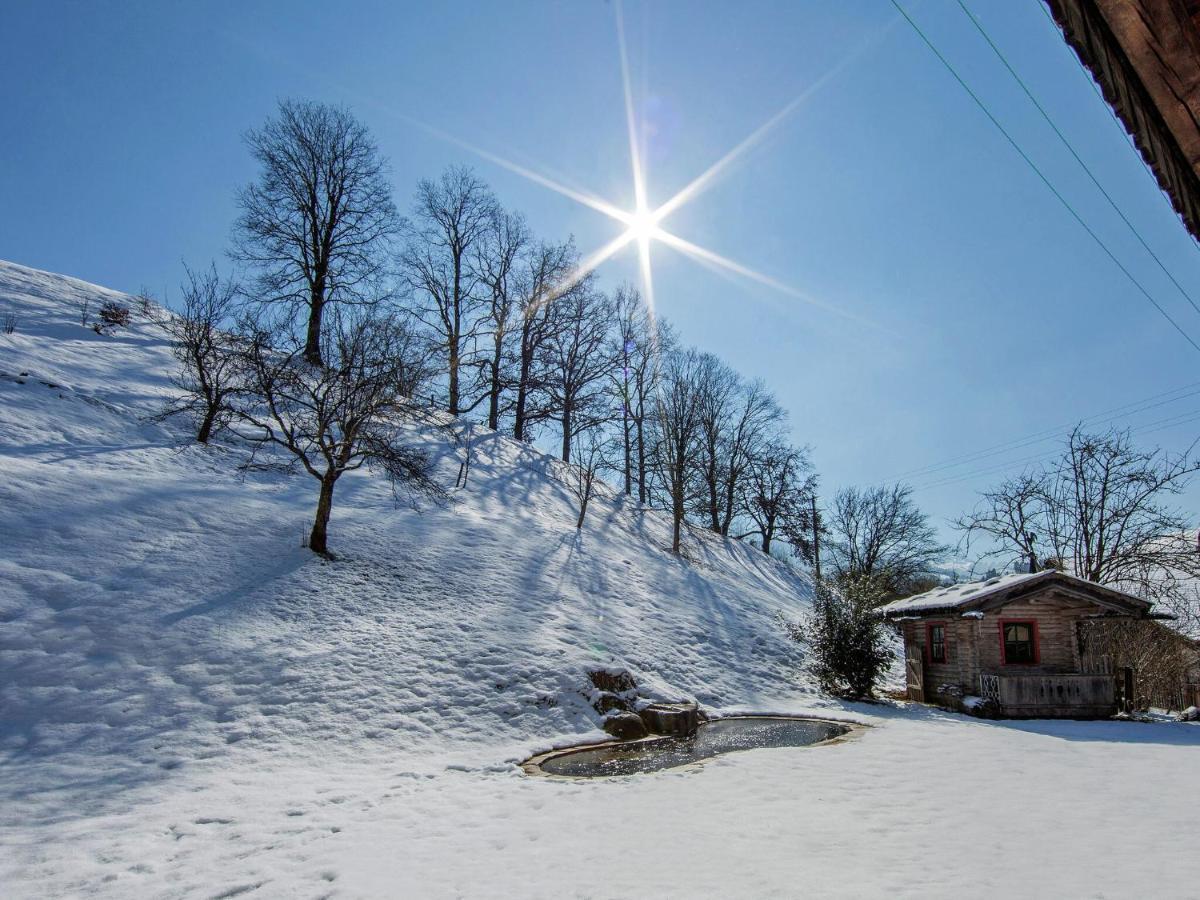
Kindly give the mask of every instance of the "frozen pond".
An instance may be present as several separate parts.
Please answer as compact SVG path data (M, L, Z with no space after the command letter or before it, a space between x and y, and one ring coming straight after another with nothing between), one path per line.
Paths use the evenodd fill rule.
M557 751L533 759L526 763L526 770L550 775L574 777L601 777L653 772L685 765L725 753L760 748L799 747L815 744L845 735L852 730L851 726L839 722L789 717L746 716L724 718L700 725L695 735L688 737L663 737L622 743L616 742L590 747Z

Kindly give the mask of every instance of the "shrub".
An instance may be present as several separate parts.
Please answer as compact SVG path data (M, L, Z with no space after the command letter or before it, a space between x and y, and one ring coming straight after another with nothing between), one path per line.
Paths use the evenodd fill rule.
M883 622L876 611L884 598L884 589L868 577L845 578L837 587L823 582L818 585L811 614L802 624L801 631L810 648L809 668L825 691L848 698L873 698L875 687L894 657Z
M3 317L2 325L4 334L13 334L16 330L18 319L16 313L12 312L6 312Z
M154 311L154 301L151 292L143 286L134 297L138 312L142 319L147 320L152 318Z
M104 326L116 327L120 326L124 327L130 324L131 316L130 309L113 301L106 301L99 310L99 317Z

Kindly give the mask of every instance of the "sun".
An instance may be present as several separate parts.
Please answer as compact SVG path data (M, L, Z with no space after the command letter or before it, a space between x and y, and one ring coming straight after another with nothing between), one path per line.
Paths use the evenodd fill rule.
M655 211L642 207L629 214L627 220L629 236L640 243L647 242L652 239L660 237L662 233L658 225L659 217Z

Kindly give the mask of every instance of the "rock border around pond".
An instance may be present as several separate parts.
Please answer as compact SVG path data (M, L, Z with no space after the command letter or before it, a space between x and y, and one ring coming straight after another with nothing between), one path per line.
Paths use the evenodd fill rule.
M519 764L524 774L558 780L602 780L606 777L632 777L628 775L604 776L584 775L569 775L545 771L541 765L550 760L581 752L600 750L612 747L631 748L675 741L680 737L676 735L651 734L637 739L599 741L558 748L533 755ZM860 738L871 726L856 721L797 715L769 715L739 714L709 718L699 726L734 720L765 720L818 722L844 727L846 731L809 744L796 745L790 749L805 749L842 743ZM678 771L698 767L714 757L708 757L660 771ZM638 775L657 774L656 772L646 772Z

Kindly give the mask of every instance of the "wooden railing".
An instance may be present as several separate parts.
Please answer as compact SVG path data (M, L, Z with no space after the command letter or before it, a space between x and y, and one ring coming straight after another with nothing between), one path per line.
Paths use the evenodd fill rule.
M1004 713L1018 714L1027 711L1048 715L1053 714L1069 715L1073 712L1083 715L1096 714L1116 708L1116 687L1113 675L1087 674L1050 674L1010 675L998 675L998 700Z

